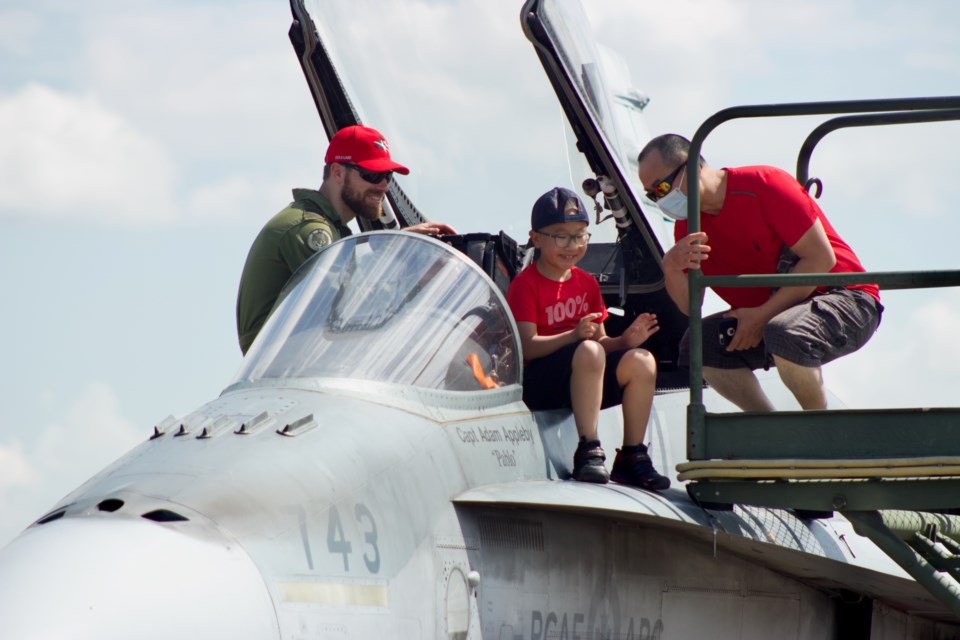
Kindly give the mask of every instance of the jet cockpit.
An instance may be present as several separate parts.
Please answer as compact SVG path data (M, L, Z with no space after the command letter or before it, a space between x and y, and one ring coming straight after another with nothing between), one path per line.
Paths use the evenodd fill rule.
M234 380L234 386L266 380L295 384L296 379L312 385L323 379L381 383L448 391L473 391L519 384L521 372L520 352L512 316L499 289L466 255L430 237L397 231L376 231L343 239L319 252L294 275Z

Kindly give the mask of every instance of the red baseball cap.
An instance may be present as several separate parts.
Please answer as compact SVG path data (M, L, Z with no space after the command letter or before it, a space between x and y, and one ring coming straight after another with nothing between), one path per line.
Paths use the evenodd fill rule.
M389 146L383 135L374 129L360 125L353 125L341 129L333 136L325 156L325 163L347 163L354 164L371 171L392 171L405 175L409 174L409 169L391 160L389 152Z

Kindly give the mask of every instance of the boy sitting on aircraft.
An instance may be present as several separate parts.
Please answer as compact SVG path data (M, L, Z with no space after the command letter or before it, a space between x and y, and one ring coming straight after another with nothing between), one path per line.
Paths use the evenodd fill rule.
M608 316L596 279L574 265L584 256L590 235L586 230L590 219L576 193L558 186L540 197L532 208L530 239L540 256L511 282L507 298L517 322L525 360L523 399L531 410L572 408L580 442L574 456L573 478L581 482L605 483L609 480L651 490L667 489L671 481L656 471L643 443L655 388L656 362L650 351L636 348L659 329L655 314L643 313L617 339L606 335L603 322ZM605 455L597 435L600 409L623 403L624 436L622 449L618 449L611 475L604 465Z

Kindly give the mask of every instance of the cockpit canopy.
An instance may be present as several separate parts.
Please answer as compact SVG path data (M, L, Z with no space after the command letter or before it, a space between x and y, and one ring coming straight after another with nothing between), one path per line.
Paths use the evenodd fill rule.
M496 286L466 256L429 237L400 232L371 232L343 239L316 254L291 279L233 382L246 383L264 379L329 378L373 381L448 391L475 391L519 383L520 353L512 316Z

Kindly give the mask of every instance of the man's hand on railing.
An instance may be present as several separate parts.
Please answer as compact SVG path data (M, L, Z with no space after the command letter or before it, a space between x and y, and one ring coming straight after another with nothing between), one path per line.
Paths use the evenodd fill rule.
M700 269L700 262L706 260L711 249L706 243L708 239L706 232L696 232L688 235L680 240L665 253L663 260L663 267L665 271L682 272L691 269Z

